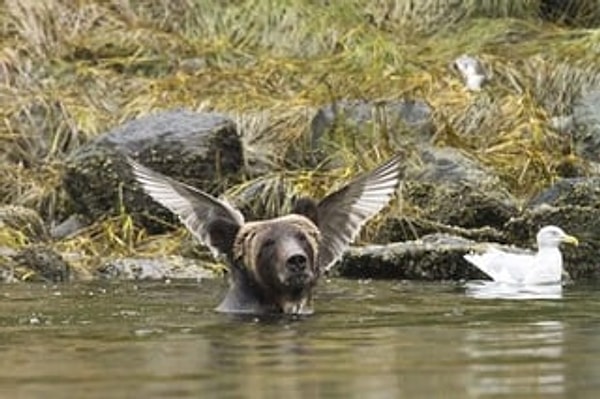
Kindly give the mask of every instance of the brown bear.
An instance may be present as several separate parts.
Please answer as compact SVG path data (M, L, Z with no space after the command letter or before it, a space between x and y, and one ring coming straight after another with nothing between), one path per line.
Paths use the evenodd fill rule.
M225 201L151 170L129 159L136 178L148 195L177 215L185 226L217 257L224 257L230 269L230 284L226 297L216 309L222 312L258 314L282 313L287 314L306 314L312 312L312 292L320 276L337 262L350 243L355 239L363 225L389 202L395 192L401 173L401 156L397 155L372 171L357 178L318 202L309 198L301 198L296 201L291 214L267 220L246 222L241 212Z

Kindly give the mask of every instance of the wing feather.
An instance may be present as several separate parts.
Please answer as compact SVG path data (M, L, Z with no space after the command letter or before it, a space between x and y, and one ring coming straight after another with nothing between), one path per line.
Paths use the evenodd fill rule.
M211 238L206 225L218 218L222 219L237 226L243 226L244 218L240 211L227 202L216 198L211 195L186 184L177 181L150 169L132 160L128 159L135 177L147 194L160 204L174 213L187 228L198 240L209 248L214 256L225 255Z
M328 270L337 262L349 245L356 237L365 223L378 213L388 204L395 192L400 178L402 156L398 154L372 171L353 180L350 183L321 200L318 205L319 228L322 236L320 251L319 264L322 270Z

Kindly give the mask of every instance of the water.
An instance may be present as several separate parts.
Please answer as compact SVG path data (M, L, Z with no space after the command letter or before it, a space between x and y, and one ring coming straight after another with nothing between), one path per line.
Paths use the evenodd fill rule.
M296 398L319 397L361 398L529 398L533 397L596 398L600 392L600 290L595 287L569 286L559 298L540 300L479 299L468 297L462 286L439 284L403 284L395 282L361 282L336 279L319 286L315 315L301 319L279 318L263 319L231 317L213 312L226 287L219 281L164 283L96 283L50 287L41 285L0 285L0 398L228 398Z

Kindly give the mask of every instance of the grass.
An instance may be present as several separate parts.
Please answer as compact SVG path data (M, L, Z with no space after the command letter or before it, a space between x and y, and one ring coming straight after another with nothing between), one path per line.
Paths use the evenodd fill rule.
M278 181L285 180L289 192L322 195L325 189L386 157L393 149L382 126L374 124L368 147L349 141L335 149L332 156L342 157L344 166L332 171L292 171L285 157L291 143L305 138L312 115L319 106L340 99L386 100L412 96L424 99L435 109L436 144L456 146L493 169L516 195L528 197L556 178L559 164L580 161L572 154L570 141L550 128L551 117L568 114L578 93L600 82L599 35L600 5L598 0L572 2L567 15L556 15L554 23L540 19L540 0L453 1L363 0L336 2L313 0L246 1L188 0L159 1L145 0L5 0L0 9L0 203L34 208L49 223L68 212L68 202L59 185L65 157L95 136L127 120L160 109L182 107L198 110L216 110L236 115L249 157L276 172L259 178L271 183L265 195L275 195ZM169 254L183 250L177 242L186 234L179 230L160 245L137 228L125 214L95 224L74 237L52 244L62 251L77 250L85 254L86 263L106 255L159 251ZM468 93L448 65L464 52L480 57L494 78L482 93ZM12 234L0 233L0 245L16 245ZM253 182L246 182L228 192L234 194Z

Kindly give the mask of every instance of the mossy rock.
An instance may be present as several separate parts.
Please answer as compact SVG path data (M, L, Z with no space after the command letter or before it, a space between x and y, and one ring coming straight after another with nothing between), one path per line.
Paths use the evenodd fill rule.
M466 261L463 256L478 245L473 241L455 236L443 234L435 234L426 236L419 240L395 243L384 245L371 245L363 247L353 247L347 251L336 269L341 276L353 278L370 278L431 281L483 279L487 278L484 274Z
M197 113L185 110L175 110L155 113L131 121L119 126L82 147L70 157L62 184L70 197L74 211L93 220L125 211L130 213L152 232L161 232L168 228L175 220L171 213L151 200L134 181L124 155L127 154L146 166L205 191L218 195L227 185L241 180L243 171L243 156L242 145L234 121L225 116L211 113Z
M198 260L186 258L178 256L168 256L170 257L151 258L123 258L107 260L96 270L96 275L102 279L135 280L154 280L177 279L189 279L198 281L202 279L210 278L214 278L217 273L209 267L199 264Z
M517 208L515 204L508 203L493 193L487 192L479 188L468 185L454 186L442 186L431 183L409 182L404 185L402 192L403 198L409 201L411 205L419 208L419 215L423 218L435 221L439 223L466 228L478 228L488 226L495 228L500 228L513 216L517 214Z
M575 206L600 207L600 177L595 176L588 178L574 178L560 179L552 185L538 194L529 201L527 208L531 209L543 205L549 205L557 207L566 206Z
M48 231L42 219L36 211L22 206L4 205L0 207L0 246L5 246L13 248L28 243L32 243L44 241L48 239Z
M493 227L487 226L475 228L465 228L446 224L426 219L422 217L406 215L404 216L389 216L381 225L374 236L372 242L378 244L384 244L396 242L412 241L428 235L440 233L463 237L478 242L494 242L506 244L510 241L506 234L501 230Z
M15 276L18 280L25 281L64 282L71 280L71 266L64 260L62 256L49 246L43 245L32 245L26 247L20 251L13 257L15 264Z
M430 141L435 131L435 125L433 119L433 110L425 101L417 99L400 99L396 100L384 101L345 100L324 106L317 111L310 124L310 139L313 162L318 163L326 161L335 161L331 164L337 167L335 154L342 149L349 149L357 151L364 151L379 141L386 142L391 149L404 148L407 142L418 141L416 142Z
M404 241L418 238L426 234L441 232L460 235L478 240L488 240L506 242L501 232L504 225L510 218L519 214L518 201L513 197L494 173L454 148L438 148L422 143L405 162L405 178L399 191L398 209L383 221L376 237L378 242Z

